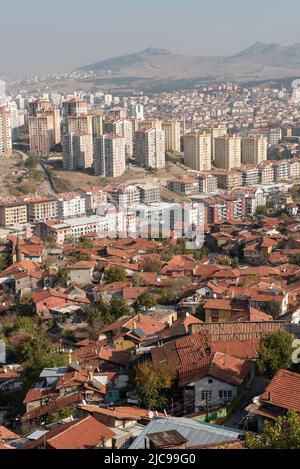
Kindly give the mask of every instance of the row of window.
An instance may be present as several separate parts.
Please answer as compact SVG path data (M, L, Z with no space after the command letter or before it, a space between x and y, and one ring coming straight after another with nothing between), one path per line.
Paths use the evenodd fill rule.
M233 398L232 390L220 390L219 393L219 398L222 399L227 399L229 400ZM212 391L210 390L206 390L208 391L202 391L201 394L202 401L211 400L212 398Z

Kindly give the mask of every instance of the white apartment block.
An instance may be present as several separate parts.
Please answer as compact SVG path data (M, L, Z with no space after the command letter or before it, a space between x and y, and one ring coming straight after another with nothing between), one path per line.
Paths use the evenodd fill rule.
M125 146L125 138L115 135L104 135L100 137L95 139L94 148L94 172L96 176L109 177L118 177L122 175L125 171L126 167Z
M154 128L138 130L135 135L135 160L136 164L143 167L148 168L160 169L165 167L165 131Z
M84 169L91 168L93 164L93 138L91 134L83 133L70 133L63 136L62 148L63 158L63 165L64 169L69 170Z
M56 194L58 210L58 219L64 219L76 217L81 217L86 215L86 203L85 199L81 197L78 193L74 192L68 192L70 193Z
M237 168L241 166L241 138L237 136L226 136L222 137L215 138L215 157L214 164L217 168L229 170L233 168Z
M197 171L210 171L212 166L211 155L212 151L211 150L211 135L204 132L205 133L193 133L185 135L184 140L184 162L186 166L188 166Z

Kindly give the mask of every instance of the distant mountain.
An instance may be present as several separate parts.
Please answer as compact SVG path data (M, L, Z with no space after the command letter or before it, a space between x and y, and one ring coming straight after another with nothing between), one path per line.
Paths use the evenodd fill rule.
M138 66L148 62L159 57L167 57L173 55L168 50L151 47L140 52L134 53L127 55L107 59L82 67L81 70L90 71L88 70L99 71L104 71L113 73L118 72L123 68L128 67Z
M225 79L238 79L242 80L275 78L300 75L300 43L285 47L275 43L267 43L257 42L248 48L236 54L225 57L211 57L191 56L175 54L167 50L151 47L139 52L103 60L80 68L79 70L94 71L98 77L114 77L167 78L172 79L213 77Z
M278 67L287 66L292 67L296 66L300 66L300 43L293 44L295 45L285 47L275 43L268 44L259 42L257 42L250 47L242 51L235 55L228 57L229 60L238 61L257 63L257 64L273 66Z

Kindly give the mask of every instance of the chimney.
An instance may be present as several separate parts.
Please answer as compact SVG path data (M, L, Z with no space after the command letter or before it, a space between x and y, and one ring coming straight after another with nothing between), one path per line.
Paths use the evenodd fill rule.
M72 350L70 350L68 356L68 364L71 365L72 363Z
M272 401L272 396L270 391L269 391L268 395L268 399L271 403Z
M88 373L88 382L91 383L93 382L93 372L91 369Z

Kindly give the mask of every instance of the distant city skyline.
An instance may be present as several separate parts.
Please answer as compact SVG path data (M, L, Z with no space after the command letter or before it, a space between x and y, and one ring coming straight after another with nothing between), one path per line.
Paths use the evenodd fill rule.
M288 14L282 15L271 0L260 1L253 0L248 9L241 7L239 0L217 1L211 3L201 0L187 0L183 3L176 0L154 0L148 3L138 0L87 0L83 3L78 0L47 0L41 1L35 0L19 1L1 4L0 31L1 46L0 63L0 74L21 74L60 72L69 71L75 68L107 58L139 51L150 46L167 49L175 53L206 56L215 55L223 56L236 53L257 41L264 42L275 42L284 45L289 45L300 41L298 13L300 9L299 3L294 0L290 0Z

